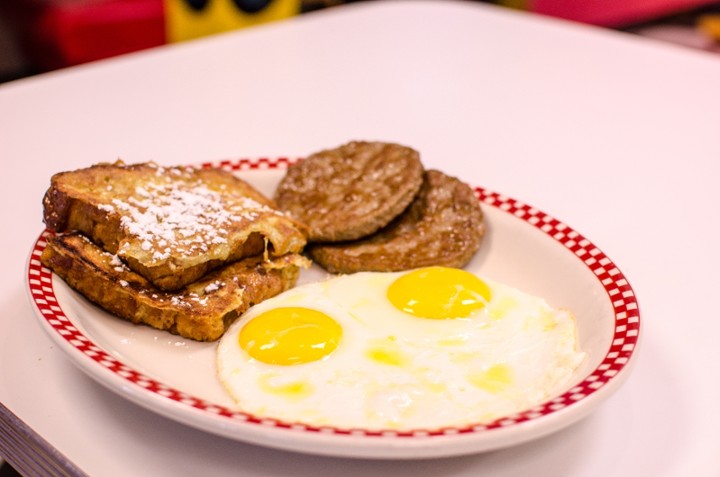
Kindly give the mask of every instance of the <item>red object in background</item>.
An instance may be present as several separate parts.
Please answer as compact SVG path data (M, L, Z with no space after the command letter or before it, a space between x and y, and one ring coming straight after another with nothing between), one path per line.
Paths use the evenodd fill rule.
M0 0L0 9L7 17L15 28L20 50L33 70L45 71L83 63L161 45L167 42L165 28L165 14L162 0ZM609 27L623 27L645 22L713 3L709 0L525 0L528 10L538 13L580 22Z
M83 63L161 45L166 42L165 35L163 0L11 0L0 7L16 29L19 47L29 63L38 70L45 71Z
M649 21L715 3L710 0L529 0L530 10L534 12L579 22L608 27L625 27Z

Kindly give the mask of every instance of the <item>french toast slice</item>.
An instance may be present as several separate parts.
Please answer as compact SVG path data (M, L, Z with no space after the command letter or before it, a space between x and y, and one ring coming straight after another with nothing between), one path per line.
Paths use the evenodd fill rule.
M118 256L106 252L78 232L49 236L41 257L41 262L88 299L113 314L136 324L143 324L197 341L213 341L218 339L232 322L251 306L280 293L296 284L300 269L309 266L309 260L296 253L266 260L261 255L240 260L212 271L202 278L175 292L168 292L157 289L145 278L129 269Z
M276 209L273 202L232 173L218 169L200 169L188 167L164 167L151 163L127 165L119 161L115 163L101 163L87 168L55 174L43 199L45 225L51 230L57 232L79 231L110 253L120 255L129 267L149 280L154 286L167 291L177 290L195 281L217 266L254 255L280 256L290 253L299 253L306 244L306 228Z

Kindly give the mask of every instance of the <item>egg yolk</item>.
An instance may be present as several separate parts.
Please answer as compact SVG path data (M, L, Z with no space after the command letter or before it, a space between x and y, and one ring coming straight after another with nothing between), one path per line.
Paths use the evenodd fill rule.
M287 366L320 360L335 350L342 335L342 328L334 319L319 311L301 307L287 307L269 310L251 319L239 332L239 346L253 358L264 363Z
M484 307L491 297L491 293L488 285L472 273L460 269L444 267L427 267L410 272L401 276L388 287L387 297L396 308L419 317L435 319L463 318Z

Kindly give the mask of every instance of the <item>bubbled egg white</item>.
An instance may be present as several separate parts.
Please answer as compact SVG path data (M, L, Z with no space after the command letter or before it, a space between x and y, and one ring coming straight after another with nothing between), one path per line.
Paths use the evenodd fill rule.
M242 411L258 416L309 425L348 428L405 430L468 426L488 422L529 408L563 391L585 356L578 348L575 320L569 312L550 307L543 299L534 297L506 285L480 278L461 270L433 267L410 272L388 273L363 272L296 287L253 307L229 329L218 344L218 377Z

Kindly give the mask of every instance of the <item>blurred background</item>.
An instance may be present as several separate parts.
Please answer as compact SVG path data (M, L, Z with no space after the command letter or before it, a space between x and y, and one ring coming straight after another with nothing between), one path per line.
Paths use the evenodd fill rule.
M272 21L278 21L351 2L384 0L0 0L0 83L40 73L145 49ZM498 4L502 6L646 36L709 52L720 53L720 1L690 0L466 0Z

